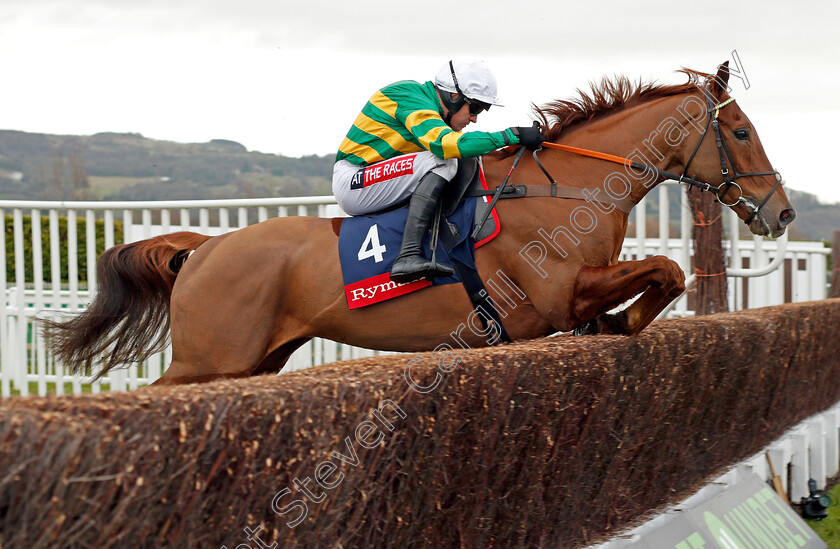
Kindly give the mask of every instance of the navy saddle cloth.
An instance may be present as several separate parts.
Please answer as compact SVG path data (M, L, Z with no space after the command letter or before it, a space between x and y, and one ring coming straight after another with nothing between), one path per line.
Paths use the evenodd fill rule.
M458 276L436 278L433 282L423 279L407 284L400 284L390 280L389 272L399 252L408 211L407 206L384 213L346 218L342 222L339 237L339 254L348 306L352 309L374 304L430 286L462 282ZM442 222L455 227L454 238L448 237L447 246L443 245L443 233L436 248L435 261L453 268L453 259L475 270L474 249L493 239L499 231L498 219L494 211L489 218L476 242L470 237L475 222L483 217L489 205L489 199L485 197L468 197L459 201L457 207L449 214L445 205ZM478 171L470 177L470 188L487 188L482 172ZM432 254L430 247L431 234L424 239L424 256L431 260ZM458 192L463 194L466 186ZM441 226L441 234L446 229Z

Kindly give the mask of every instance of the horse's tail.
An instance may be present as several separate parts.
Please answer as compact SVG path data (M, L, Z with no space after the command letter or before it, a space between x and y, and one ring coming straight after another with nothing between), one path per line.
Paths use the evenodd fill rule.
M97 379L115 366L143 360L152 354L161 351L168 342L170 297L177 274L190 253L212 237L190 232L180 232L110 248L101 255L97 263L98 289L89 307L83 312L65 321L57 321L41 318L51 350L56 361L72 367L74 373L89 373L95 362L102 361L103 369L96 374Z

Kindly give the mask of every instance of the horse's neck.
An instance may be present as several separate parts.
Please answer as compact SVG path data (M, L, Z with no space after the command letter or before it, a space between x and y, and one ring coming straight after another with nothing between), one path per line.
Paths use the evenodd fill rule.
M653 100L610 114L592 122L581 125L561 135L560 143L612 154L663 170L680 173L684 164L687 148L694 145L691 135L700 138L689 119L696 121L695 112L685 109L684 104L689 95L685 94ZM660 182L661 178L650 172L645 173L616 164L609 166L603 161L597 168L600 178L594 178L599 185L606 184L608 178L617 172L623 179L613 179L613 188L618 188L623 181L630 182L629 198L636 204ZM591 168L595 169L594 160L589 160Z

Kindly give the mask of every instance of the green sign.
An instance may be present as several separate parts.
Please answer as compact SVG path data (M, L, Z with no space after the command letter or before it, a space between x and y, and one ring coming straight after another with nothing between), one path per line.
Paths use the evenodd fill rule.
M826 549L826 545L791 508L772 490L754 474L750 474L747 478L708 501L691 510L683 512L676 518L664 526L652 532L630 546L632 549Z

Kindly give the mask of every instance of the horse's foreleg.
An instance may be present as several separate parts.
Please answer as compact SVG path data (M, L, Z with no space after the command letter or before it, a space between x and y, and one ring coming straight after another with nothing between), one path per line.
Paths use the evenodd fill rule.
M642 260L622 262L606 267L584 267L576 279L570 315L571 325L585 326L584 333L612 333L633 335L638 333L654 320L659 313L685 290L685 277L679 266L673 261L663 256L656 256ZM604 313L641 294L634 303L619 313L610 316Z

